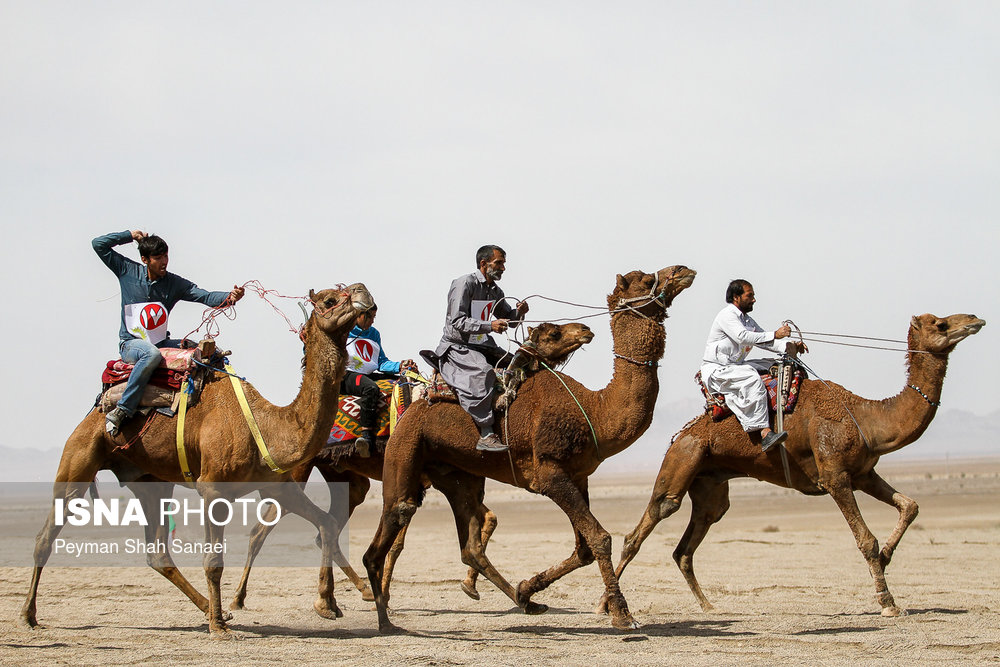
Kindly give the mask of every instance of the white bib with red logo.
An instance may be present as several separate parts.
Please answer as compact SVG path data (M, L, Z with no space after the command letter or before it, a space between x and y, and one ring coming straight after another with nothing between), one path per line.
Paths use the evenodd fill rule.
M488 322L492 319L493 309L495 305L495 301L491 300L472 300L471 305L471 318L483 321ZM482 344L486 342L488 334L471 334L468 341L472 344Z
M348 370L366 375L370 374L377 370L379 366L380 346L375 342L369 339L363 338L356 338L348 340L347 349L348 359L346 367Z
M130 304L124 306L124 317L127 329L135 337L144 339L155 345L167 338L167 329L168 311L163 303L157 302Z

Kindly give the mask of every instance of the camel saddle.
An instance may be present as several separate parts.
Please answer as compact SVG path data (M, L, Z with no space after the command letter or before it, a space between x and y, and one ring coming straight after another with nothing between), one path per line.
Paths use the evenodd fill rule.
M705 412L710 415L713 421L720 421L732 414L724 399L724 395L710 393L702 380L701 372L700 370L693 376L706 401ZM770 414L775 414L777 410L777 397L778 391L777 364L773 364L767 371L759 372L768 394L768 406ZM797 366L793 366L788 393L783 411L786 414L792 413L797 402L798 394L802 379L805 375L805 371Z
M204 383L206 366L222 369L223 359L229 352L219 353L214 350L214 345L201 344L197 347L185 348L161 348L162 359L143 391L139 404L139 408L155 408L164 415L173 416L179 405L180 395L185 383L190 380L189 406L196 403ZM102 389L95 403L101 412L107 412L114 408L122 396L134 366L116 358L107 362L102 374ZM209 359L208 363L203 362L203 356Z
M341 395L338 400L338 412L321 456L335 464L342 457L355 453L355 441L362 433L360 422L360 397L348 395ZM381 453L384 449L385 441L394 429L397 421L413 400L412 384L403 376L396 378L385 378L376 380L382 399L377 419L375 448Z

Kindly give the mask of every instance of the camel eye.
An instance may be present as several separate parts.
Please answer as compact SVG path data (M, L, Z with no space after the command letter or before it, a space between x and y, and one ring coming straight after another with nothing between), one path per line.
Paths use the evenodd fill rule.
M937 327L938 331L943 332L947 332L949 327L947 322L938 322Z
M324 301L325 308L331 308L335 306L337 302L335 298L329 298Z

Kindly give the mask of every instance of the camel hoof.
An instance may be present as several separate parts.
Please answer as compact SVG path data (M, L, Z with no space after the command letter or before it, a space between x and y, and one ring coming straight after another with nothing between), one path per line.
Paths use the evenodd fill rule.
M335 602L331 603L323 598L319 598L314 603L314 610L320 617L332 620L336 620L344 615Z
M620 618L613 618L612 625L617 629L625 631L633 631L637 630L642 626L629 614Z
M232 610L241 610L245 609L245 605L243 600L239 599L234 599L231 603L229 609Z
M35 618L29 618L22 616L19 620L19 625L25 628L33 630L40 629L44 629L44 626L40 625Z
M222 640L237 641L242 639L242 636L238 633L234 632L227 627L224 626L216 629L210 629L210 637L214 640Z
M379 623L379 630L380 634L389 635L396 635L405 634L406 630L387 621L384 623Z
M536 603L532 601L527 601L523 608L523 612L528 615L539 615L548 611L549 607L544 604Z
M476 589L474 584L471 584L464 580L461 584L461 589L466 595L474 600L480 600L480 594Z
M896 617L906 615L905 611L896 606L889 606L891 607L886 607L881 610L881 615L884 617Z

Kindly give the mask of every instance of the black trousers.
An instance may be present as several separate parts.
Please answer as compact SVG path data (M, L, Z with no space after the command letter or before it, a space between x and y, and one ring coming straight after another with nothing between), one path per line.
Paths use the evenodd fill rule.
M346 371L339 390L342 394L360 397L360 410L359 423L363 429L375 429L381 398L380 391L376 382L372 377L351 371ZM377 375L379 378L388 376Z

